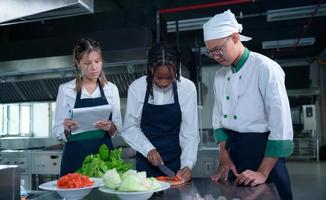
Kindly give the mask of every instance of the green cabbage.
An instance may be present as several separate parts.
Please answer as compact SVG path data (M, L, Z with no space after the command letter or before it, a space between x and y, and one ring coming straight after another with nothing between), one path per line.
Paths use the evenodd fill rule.
M122 181L120 185L118 190L120 191L127 192L131 192L144 191L148 190L145 186L140 180L138 176L134 174L129 174L131 175L127 175Z
M159 183L156 179L152 177L150 178L146 178L146 176L147 176L145 171L139 172L138 172L135 170L128 170L128 171L123 174L122 174L121 178L122 180L120 185L118 189L119 191L128 192L144 191L151 190L155 190L160 188L160 184Z
M156 190L161 188L161 186L159 182L158 182L156 178L152 177L149 178L152 182L151 190Z
M127 171L122 174L121 177L122 180L126 178L128 175L136 175L137 173L137 171L135 170L131 170L131 169Z
M111 170L109 170L104 174L103 179L105 186L110 187L108 188L114 189L118 188L120 186L121 180L120 176L115 168Z

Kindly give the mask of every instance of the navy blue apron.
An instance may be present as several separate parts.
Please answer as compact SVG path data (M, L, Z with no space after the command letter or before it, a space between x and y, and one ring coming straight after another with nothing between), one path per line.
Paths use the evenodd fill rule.
M180 126L182 118L181 111L178 98L177 87L175 82L173 82L174 103L170 104L161 105L157 105L149 104L148 102L149 94L147 90L146 93L142 113L141 122L140 126L142 131L149 140L160 154L166 166L176 173L180 168L180 162L181 150L180 146L179 139ZM136 158L136 167L137 171L146 171L148 176L151 177L161 176L165 175L158 168L154 166L141 154L137 151Z
M269 132L265 133L241 133L230 130L223 129L228 135L228 139L226 143L226 148L229 152L230 157L235 165L238 173L240 173L247 169L257 171L263 159L268 138ZM266 182L273 182L275 185L282 200L291 200L292 198L291 184L290 181L284 158L279 158L272 170Z
M70 173L74 173L75 172L82 167L83 160L87 155L92 154L98 153L100 145L105 144L111 149L113 149L113 145L111 140L111 136L105 133L99 138L95 138L82 140L78 140L70 141L68 135L68 142L66 142L63 149L63 153L62 157L61 164L60 176ZM76 93L76 99L75 103L74 108L79 108L92 107L104 105L108 104L107 100L104 93L103 89L99 82L98 83L101 95L101 97L95 98L87 98L81 99L81 92ZM95 131L90 131L85 135L87 138L87 134L91 135ZM110 121L112 118L112 111L109 119Z

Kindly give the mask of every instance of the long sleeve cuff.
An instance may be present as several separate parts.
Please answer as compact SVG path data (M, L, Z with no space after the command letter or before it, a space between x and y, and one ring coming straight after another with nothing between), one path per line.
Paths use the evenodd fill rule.
M193 161L187 160L189 161L184 161L182 162L181 160L181 165L180 169L181 169L185 167L190 167L188 168L192 169L195 163Z
M268 140L267 143L265 151L265 156L270 157L286 157L290 156L293 152L294 146L294 144L292 140Z
M120 131L117 127L116 130L111 136L111 138L113 138L117 135L119 135ZM107 132L107 134L108 134L108 133Z
M144 157L147 158L147 156L150 150L155 149L155 147L151 144L149 144L151 143L147 144L142 147L143 151L141 152Z
M56 135L56 138L58 141L62 141L61 140L65 142L68 142L68 140L64 133L64 127L62 127L64 126L60 127L58 132L61 133Z
M214 136L215 142L219 143L227 140L228 138L228 136L225 132L223 128L217 128L219 129L215 129L214 132Z

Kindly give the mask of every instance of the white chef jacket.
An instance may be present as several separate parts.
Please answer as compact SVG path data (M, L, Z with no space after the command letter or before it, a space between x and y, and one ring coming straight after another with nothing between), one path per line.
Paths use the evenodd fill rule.
M63 123L65 119L69 118L69 112L73 110L75 104L76 98L76 91L74 90L76 83L75 85L76 80L74 80L61 84L59 87L56 103L55 115L54 120L53 128L52 130L54 135L56 136L57 140L62 140L67 141L67 140L64 134L64 127ZM108 82L103 88L104 93L109 105L112 105L112 122L117 126L117 131L115 134L119 133L122 127L122 121L120 107L120 99L118 90L115 84ZM91 95L85 88L82 88L81 95L81 99L86 98L96 98L101 96L100 90L98 84L95 90Z
M196 162L198 145L199 143L198 120L197 107L197 94L195 86L191 81L181 76L180 81L176 81L177 87L178 97L182 115L182 118L179 137L181 150L181 168L187 166L191 169ZM146 157L149 151L155 148L141 130L140 125L147 84L145 75L136 80L129 86L127 104L123 128L121 135L128 144L137 151ZM154 98L149 97L148 103L158 105L170 104L174 102L173 90L172 86L166 89L161 89L154 85L153 90Z
M250 52L248 58L240 70L236 71L230 67L223 67L216 72L214 83L215 100L212 119L213 127L215 131L222 128L233 130L239 132L256 132L261 133L270 131L266 151L270 156L285 155L289 147L292 143L293 135L292 123L289 103L284 82L285 80L285 74L279 65L269 58L254 52ZM273 149L268 149L270 147Z

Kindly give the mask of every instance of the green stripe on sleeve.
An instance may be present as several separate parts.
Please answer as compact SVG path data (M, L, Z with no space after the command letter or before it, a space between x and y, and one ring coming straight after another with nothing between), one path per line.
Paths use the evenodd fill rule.
M218 142L226 141L228 138L228 136L223 129L224 128L217 128L219 129L215 129L214 132L214 136L215 142L220 143Z
M292 140L268 140L265 151L265 156L270 157L286 157L290 156L293 152L294 146L294 144Z

